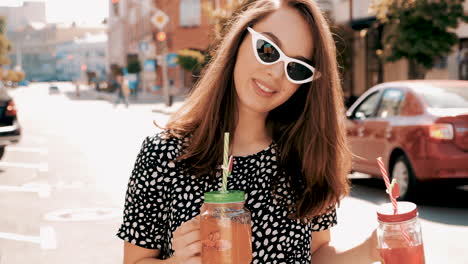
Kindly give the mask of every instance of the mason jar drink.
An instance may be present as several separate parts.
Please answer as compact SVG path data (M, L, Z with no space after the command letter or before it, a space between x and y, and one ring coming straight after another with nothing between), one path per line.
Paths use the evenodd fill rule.
M204 203L201 209L200 223L202 247L202 264L247 264L251 262L252 258L252 253L251 216L249 210L244 206L245 196L243 191L230 190L225 193L218 191L204 193Z
M418 217L418 212L417 207L414 203L408 202L398 202L398 213L394 215L394 210L391 203L384 204L379 207L377 214L378 216L379 226L377 230L378 242L382 263L389 264L399 264L403 263L408 264L424 264L425 261L422 236L420 223Z

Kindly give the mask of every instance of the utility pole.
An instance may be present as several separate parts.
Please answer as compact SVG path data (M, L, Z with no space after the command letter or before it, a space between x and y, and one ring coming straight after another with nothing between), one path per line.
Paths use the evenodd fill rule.
M160 42L161 53L158 57L161 62L162 69L163 89L164 99L167 107L172 105L172 96L170 93L168 79L167 55L167 40L166 33L164 29L169 20L169 18L165 13L158 9L152 17L151 22L160 30L157 34L157 41Z
M170 88L168 80L168 76L167 55L167 48L166 33L163 31L160 32L158 32L157 37L158 41L162 42L161 43L161 47L162 53L160 58L162 67L163 91L166 106L171 106L172 104L172 96L170 93Z
M351 38L351 47L350 66L350 70L349 68L350 74L349 72L350 78L350 83L349 81L350 88L349 86L350 92L350 97L354 97L354 56L354 49L355 51L354 44L355 46L354 39L354 33L352 27L351 30L352 33ZM350 0L349 5L349 22L350 28L351 26L353 21L353 0Z
M16 55L16 65L18 69L18 70L22 70L22 50L21 43L17 43L20 45L17 46Z

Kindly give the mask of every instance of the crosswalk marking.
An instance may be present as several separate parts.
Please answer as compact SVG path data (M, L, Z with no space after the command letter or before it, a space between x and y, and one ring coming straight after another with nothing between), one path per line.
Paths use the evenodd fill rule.
M48 150L44 148L39 148L23 147L9 146L5 149L8 151L20 152L37 153L38 153L42 155L48 154Z
M51 192L51 188L50 185L46 184L26 184L22 186L10 186L0 185L0 192L30 192L37 193L40 198L44 198L49 197Z
M4 239L11 240L28 242L38 244L40 245L41 249L47 250L56 249L57 247L56 234L54 229L50 226L45 226L40 228L39 236L34 236L24 235L12 233L0 232L0 239Z
M6 167L19 168L36 169L42 172L47 172L48 170L48 164L46 163L26 163L12 162L8 162L0 161L0 167Z
M28 136L27 138L34 142L34 143L43 144L47 142L47 141L46 137L40 136Z

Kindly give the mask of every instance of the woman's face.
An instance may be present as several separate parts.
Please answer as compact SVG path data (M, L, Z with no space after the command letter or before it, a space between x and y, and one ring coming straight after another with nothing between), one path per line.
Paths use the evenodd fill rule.
M279 62L272 65L264 65L258 62L255 56L252 46L252 35L248 32L246 37L240 45L234 70L234 79L240 110L245 111L265 114L287 101L296 91L300 85L290 82L285 74L283 62ZM304 57L310 61L313 50L313 40L309 25L295 9L288 7L282 7L253 26L253 29L265 36L272 41L289 57Z

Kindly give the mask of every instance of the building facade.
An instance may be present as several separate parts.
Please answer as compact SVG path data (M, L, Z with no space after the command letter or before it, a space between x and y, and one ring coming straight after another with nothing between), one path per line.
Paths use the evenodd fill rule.
M96 76L96 80L101 81L105 81L107 74L107 33L102 33L98 35L86 35L85 37L76 39L72 41L61 43L56 46L56 75L58 80L63 81L81 81L86 79L86 72Z
M6 17L7 21L7 31L17 31L27 26L32 22L46 23L45 2L36 2L26 1L20 6L14 7L6 6L2 6L0 1L0 16Z
M64 24L60 23L49 24L32 22L18 30L7 32L7 36L12 43L12 51L9 56L12 62L11 66L22 69L26 74L26 79L32 81L50 81L59 79L56 74L57 64L57 46L72 41L76 38L81 38L89 34L105 33L106 27L102 25L80 25L73 23L68 23Z
M140 81L140 88L147 92L158 92L162 86L161 54L167 54L173 58L175 54L182 49L206 50L212 41L211 35L213 28L213 24L203 6L208 3L216 7L223 7L237 0L176 0L172 1L162 0L109 0L110 13L109 22L109 64L117 64L124 67L132 60L138 60L143 69L139 75ZM191 73L183 71L179 66L170 64L168 70L169 83L176 89L183 90L193 84ZM150 21L157 10L164 12L169 18L168 22L162 30L159 29ZM156 38L159 31L165 31L166 35L165 43L158 42Z
M210 4L214 9L227 7L240 1L236 0L114 0L109 0L110 13L109 22L109 64L117 64L124 67L132 60L138 60L142 67L140 75L140 88L148 92L158 91L163 84L162 75L161 56L164 52L173 58L177 52L183 49L192 49L202 51L206 50L214 39L214 25L207 11L204 7ZM169 65L168 72L168 78L174 89L183 90L192 86L195 79L191 72L187 72L176 65ZM158 9L168 16L169 20L162 30L158 29L151 21L152 17ZM332 0L322 0L318 3L327 12L331 12L333 7ZM159 31L163 31L167 34L165 43L158 42L156 38Z
M347 69L343 76L344 82L344 92L347 97L354 96L358 96L374 85L383 82L408 79L408 75L410 68L408 61L404 59L392 63L383 61L381 57L384 51L382 46L383 28L376 23L376 18L374 14L369 13L369 8L371 4L371 0L340 0L334 2L332 18L335 23L345 28L343 38L349 40L347 53L343 56L348 56L347 61ZM460 45L453 47L453 51L447 58L442 58L425 76L426 79L459 79L468 78L468 24L462 23L456 31L460 39ZM464 51L466 54L466 66L463 67L461 56ZM468 10L468 2L464 3L465 10Z

